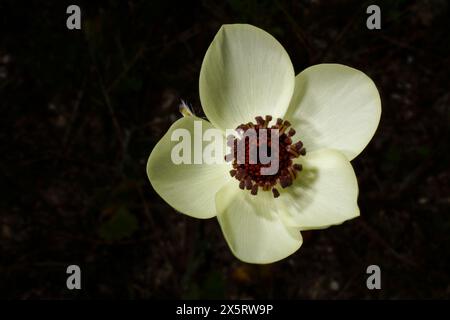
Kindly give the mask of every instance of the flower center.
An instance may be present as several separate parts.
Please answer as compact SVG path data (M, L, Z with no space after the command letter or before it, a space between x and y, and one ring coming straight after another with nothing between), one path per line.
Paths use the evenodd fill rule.
M239 137L230 135L227 139L227 143L232 149L232 153L225 158L229 161L232 161L232 169L229 174L239 181L239 186L242 190L249 189L252 195L256 195L260 188L264 191L271 190L275 198L280 196L277 186L285 188L291 185L298 175L297 172L302 170L301 164L294 164L293 159L306 155L306 151L301 141L294 143L292 139L296 132L293 128L289 128L291 124L288 121L278 118L275 124L270 127L269 126L273 116L268 115L263 118L259 116L255 118L256 123L251 122L239 125L236 129L239 133Z

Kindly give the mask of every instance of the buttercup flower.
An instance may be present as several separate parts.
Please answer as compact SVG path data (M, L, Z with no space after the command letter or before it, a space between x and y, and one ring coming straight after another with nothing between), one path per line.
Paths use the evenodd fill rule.
M302 244L301 230L326 228L359 216L357 180L350 161L362 151L375 133L381 114L381 101L376 87L369 77L360 71L340 64L322 64L311 66L296 76L288 54L276 39L264 31L251 25L236 24L222 26L207 51L201 68L199 86L202 108L209 121L193 116L186 116L176 121L153 149L147 164L147 173L153 187L160 196L176 210L190 216L203 219L217 217L225 238L233 254L242 261L253 263L271 263L284 258L295 252ZM279 129L279 168L276 174L261 176L258 171L262 164L241 164L225 162L217 164L175 164L171 159L172 150L180 141L172 141L172 134L178 129L184 129L194 135L194 121L201 121L203 129L216 128L222 130L240 128L244 131L253 128L259 132L272 128ZM227 145L227 136L223 133L223 144Z

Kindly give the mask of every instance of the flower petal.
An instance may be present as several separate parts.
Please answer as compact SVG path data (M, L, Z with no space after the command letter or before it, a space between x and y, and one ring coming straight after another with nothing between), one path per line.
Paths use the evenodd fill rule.
M231 178L228 172L230 165L224 162L221 164L175 164L172 158L172 151L174 147L179 144L181 140L171 141L171 138L176 129L185 129L191 136L190 143L192 159L194 158L194 140L199 138L194 136L194 121L201 121L203 131L214 128L210 123L194 116L189 116L177 120L154 148L148 160L147 167L147 174L154 189L164 200L174 208L179 211L190 216L198 218L210 218L216 216L215 203L215 194ZM210 143L204 141L200 144L204 147ZM221 133L222 142L225 147L225 139Z
M234 129L240 124L253 121L255 116L271 115L275 117L282 117L286 112L294 90L295 76L293 66L287 53L278 41L265 31L250 25L242 24L234 24L232 25L223 25L216 35L205 55L201 69L199 86L201 102L205 113L208 118L215 126L224 129Z
M345 221L359 216L359 209L357 204L358 188L357 180L351 164L347 158L341 153L337 151L329 149L323 149L321 150L308 153L301 161L303 168L293 185L283 190L278 200L281 208L279 211L283 214L283 220L288 225L298 227L302 230L316 229L325 228L331 225L340 224Z
M377 88L370 78L360 71L340 64L319 64L306 69L297 76L294 94L286 117L292 122L305 146L307 151L317 150L323 148L337 149L346 155L349 160L355 158L366 146L374 135L380 120L381 112L381 101Z
M274 262L283 259L298 250L302 243L302 238L298 228L286 227L283 223L273 203L277 200L272 197L272 193L260 191L257 196L252 196L248 190L243 190L239 189L237 181L231 181L218 192L216 197L217 217L228 244L235 256L244 262L261 264Z

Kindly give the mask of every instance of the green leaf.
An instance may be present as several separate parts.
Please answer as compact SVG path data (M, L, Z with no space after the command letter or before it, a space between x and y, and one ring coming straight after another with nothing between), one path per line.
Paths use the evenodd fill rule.
M127 237L131 236L136 230L138 226L137 220L135 216L128 211L127 207L121 206L110 219L102 224L99 231L99 235L104 239L109 241L120 240Z

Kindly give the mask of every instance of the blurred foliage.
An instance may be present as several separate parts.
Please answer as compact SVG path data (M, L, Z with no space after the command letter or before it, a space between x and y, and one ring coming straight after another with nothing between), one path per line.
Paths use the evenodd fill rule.
M99 234L103 239L111 241L112 240L120 240L127 237L131 236L138 227L138 223L136 218L130 213L126 207L121 207L117 209L112 208L113 212L111 218L100 226Z

